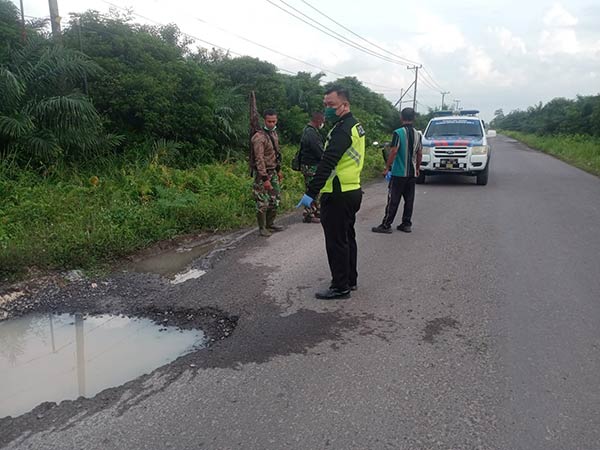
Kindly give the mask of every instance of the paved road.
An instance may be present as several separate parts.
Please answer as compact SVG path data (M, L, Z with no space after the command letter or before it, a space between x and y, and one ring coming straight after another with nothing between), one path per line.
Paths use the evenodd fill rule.
M93 414L82 415L42 431L23 435L7 448L84 449L508 449L513 450L600 449L600 179L502 137L497 137L489 186L476 186L471 179L438 178L418 188L413 234L374 235L370 230L383 213L386 187L383 182L368 186L358 221L360 287L351 300L328 303L313 300L314 289L327 285L328 275L320 226L297 223L266 241L252 237L230 252L205 276L177 287L181 304L216 304L241 318L233 336L195 357L196 365L168 383L168 367L145 379L142 391L123 390L121 401Z

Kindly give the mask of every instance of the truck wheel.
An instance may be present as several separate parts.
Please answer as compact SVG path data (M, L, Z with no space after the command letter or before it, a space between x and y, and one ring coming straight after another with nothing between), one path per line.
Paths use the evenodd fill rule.
M489 162L488 165L484 171L476 176L477 180L477 185L486 185L488 184L489 170Z
M420 173L420 174L416 179L416 184L425 184L426 182L426 175L424 173Z

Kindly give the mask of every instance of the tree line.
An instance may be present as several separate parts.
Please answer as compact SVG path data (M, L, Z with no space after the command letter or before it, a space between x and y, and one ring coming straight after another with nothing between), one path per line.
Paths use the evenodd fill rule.
M496 110L494 118L490 124L491 127L506 130L545 135L581 135L600 136L600 95L592 96L579 96L575 99L556 98L545 104L540 103L525 110L515 110L505 115L502 109Z
M228 52L198 48L176 25L156 26L135 23L128 14L87 11L72 17L59 40L49 36L45 21L28 21L26 28L26 40L22 38L18 9L8 0L0 0L0 120L0 157L13 162L15 166L47 169L56 165L78 165L115 157L131 161L160 157L163 164L184 168L205 163L244 158L248 141L248 94L254 89L259 110L274 108L279 112L279 129L283 142L296 145L311 112L322 109L323 73L300 72L294 75L283 74L271 63L247 56L233 58ZM390 132L399 126L398 112L383 96L372 91L353 76L334 81L351 89L353 108L367 130L374 135Z

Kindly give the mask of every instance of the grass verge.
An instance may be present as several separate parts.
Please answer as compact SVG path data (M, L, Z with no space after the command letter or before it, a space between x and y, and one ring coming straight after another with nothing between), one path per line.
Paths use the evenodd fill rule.
M161 240L183 234L206 230L229 230L252 225L255 219L255 211L251 193L252 183L246 162L204 165L193 169L181 170L154 163L122 167L113 166L96 173L89 171L43 177L29 171L8 175L0 170L0 280L6 281L20 277L26 268L51 269L93 268ZM283 150L284 180L281 211L292 210L304 191L302 175L289 169L295 148L286 146ZM363 177L367 180L377 175L383 167L379 149L368 147Z
M600 139L589 136L581 135L573 135L543 136L513 131L502 131L502 134L509 136L522 142L530 147L552 155L568 163L593 174L600 176Z

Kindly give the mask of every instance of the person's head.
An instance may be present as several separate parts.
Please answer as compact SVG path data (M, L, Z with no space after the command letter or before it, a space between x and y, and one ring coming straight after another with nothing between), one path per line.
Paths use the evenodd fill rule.
M318 128L322 128L325 120L324 116L322 112L313 112L311 115L311 119L310 123L313 127Z
M414 122L415 118L415 112L413 108L408 107L401 110L401 120L403 124L411 124Z
M267 130L272 131L276 128L277 122L277 112L273 109L268 109L263 112L263 114L264 126Z
M347 89L338 85L334 85L326 90L324 98L325 114L325 120L337 121L337 119L350 111L350 95Z

